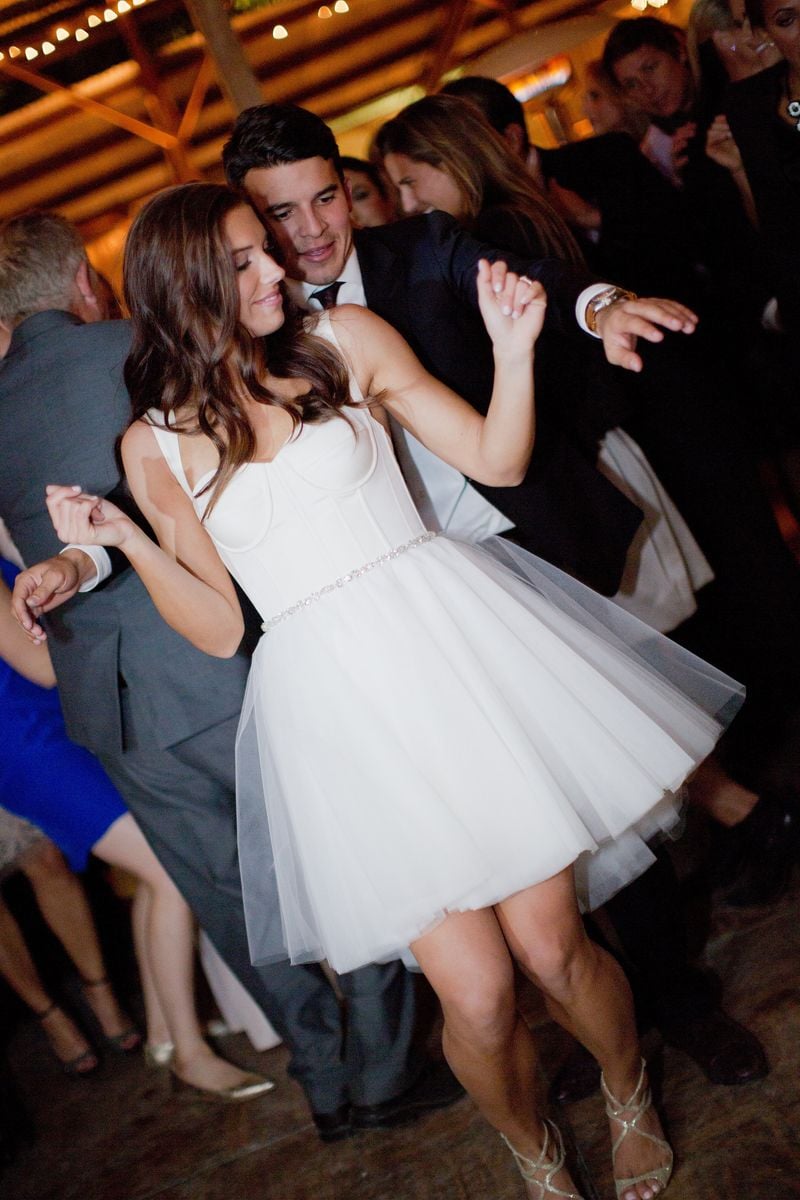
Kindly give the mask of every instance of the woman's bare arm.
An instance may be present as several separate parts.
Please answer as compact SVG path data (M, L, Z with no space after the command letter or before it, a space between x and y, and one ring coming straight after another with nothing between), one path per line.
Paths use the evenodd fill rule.
M433 452L467 476L490 486L508 486L521 482L530 460L535 436L535 412L533 398L533 346L543 323L545 302L543 289L506 272L503 264L481 264L479 279L481 310L494 346L495 375L491 403L485 417L424 369L399 333L369 311L346 305L334 315L335 329L364 394L379 395L386 409Z
M60 539L71 542L117 546L124 552L142 580L165 621L198 648L217 657L231 657L236 651L243 635L244 622L233 584L190 500L172 474L159 449L151 427L138 421L126 433L122 442L122 456L131 492L158 539L158 546L138 526L108 501L86 496L78 490L61 487L48 488L48 508Z
M42 687L51 688L55 686L56 680L49 654L46 646L33 644L17 622L11 611L11 592L0 579L0 656L21 675Z

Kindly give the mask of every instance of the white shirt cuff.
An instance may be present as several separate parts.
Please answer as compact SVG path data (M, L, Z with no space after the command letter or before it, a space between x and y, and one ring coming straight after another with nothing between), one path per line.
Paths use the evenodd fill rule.
M91 559L95 566L96 574L80 586L78 592L83 593L93 590L108 578L111 574L111 562L107 551L102 547L70 544L59 553L69 549L79 549Z
M600 337L599 333L592 333L586 324L585 315L587 305L593 298L613 285L606 283L598 283L589 286L582 291L579 296L576 303L576 319L581 329L585 332L596 338Z

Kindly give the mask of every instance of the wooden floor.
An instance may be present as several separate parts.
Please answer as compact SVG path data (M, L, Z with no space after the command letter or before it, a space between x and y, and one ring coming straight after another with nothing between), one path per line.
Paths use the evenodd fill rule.
M514 1200L524 1195L506 1152L467 1099L404 1130L366 1134L326 1148L316 1139L300 1090L286 1078L283 1048L256 1055L242 1036L224 1039L225 1052L238 1061L273 1076L279 1085L269 1096L238 1107L204 1103L186 1092L172 1093L167 1074L147 1070L139 1056L110 1059L91 1080L72 1081L60 1075L33 1023L22 1022L10 1041L9 1056L38 1131L0 1181L3 1200ZM800 1195L800 882L797 878L792 891L770 910L712 910L710 935L703 958L724 980L726 1008L761 1036L773 1067L766 1080L738 1088L713 1087L686 1056L662 1046L655 1035L645 1044L656 1074L663 1074L663 1109L676 1151L677 1168L669 1194L671 1200L783 1200ZM587 1163L598 1198L612 1199L607 1129L597 1097L566 1110L575 1140ZM561 1033L546 1023L539 1026L545 1068L550 1070L562 1055Z

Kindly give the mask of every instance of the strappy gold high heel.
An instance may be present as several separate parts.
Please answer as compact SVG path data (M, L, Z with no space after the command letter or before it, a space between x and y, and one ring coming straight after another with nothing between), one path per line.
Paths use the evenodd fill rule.
M642 1058L639 1079L632 1095L626 1102L620 1102L611 1094L601 1074L601 1089L606 1102L606 1113L608 1117L617 1121L622 1127L612 1146L612 1166L614 1166L619 1148L628 1134L633 1133L651 1142L669 1154L668 1163L631 1178L615 1179L616 1195L621 1200L625 1191L652 1180L658 1185L658 1196L665 1190L673 1172L673 1151L665 1139L638 1127L639 1120L652 1107L652 1095L649 1085L645 1081L646 1063ZM633 1114L626 1117L624 1113Z
M578 1193L563 1190L552 1183L553 1177L564 1167L565 1157L563 1142L559 1129L553 1122L544 1119L542 1123L544 1131L544 1141L537 1159L533 1160L519 1153L504 1135L499 1135L513 1155L519 1170L525 1182L539 1189L538 1194L531 1200L544 1200L548 1197L560 1197L564 1200L582 1200ZM553 1158L548 1156L552 1148Z

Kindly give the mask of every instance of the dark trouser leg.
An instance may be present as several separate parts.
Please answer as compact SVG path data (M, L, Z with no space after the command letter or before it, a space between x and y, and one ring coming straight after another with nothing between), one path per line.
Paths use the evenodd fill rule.
M346 1003L346 1057L350 1086L350 1101L357 1105L375 1105L397 1096L411 1084L422 1069L424 1058L421 1052L415 1053L413 1045L416 1011L413 979L401 963L394 962L384 965L371 965L338 977Z
M322 969L316 964L293 966L286 962L253 967L247 940L236 843L233 750L237 721L235 717L162 752L151 743L140 749L127 729L126 750L122 758L104 763L163 865L181 891L217 950L266 1014L292 1053L288 1071L303 1086L313 1110L327 1113L346 1101L352 1070L345 1060L340 1003ZM378 1099L392 1098L397 1061L410 1056L414 983L405 971L395 982L393 966L366 968L366 986L358 985L363 996L348 1018L352 1038L365 1049L365 1070L374 1071L376 1092L386 1064L386 1090ZM388 972L389 988L381 984L382 972ZM396 1041L389 1056L385 1044Z
M655 1022L660 1026L678 1025L709 1012L716 1005L718 993L711 978L689 963L684 912L676 875L666 850L661 847L655 850L656 862L642 875L613 897L605 906L605 912L636 975L642 998Z

